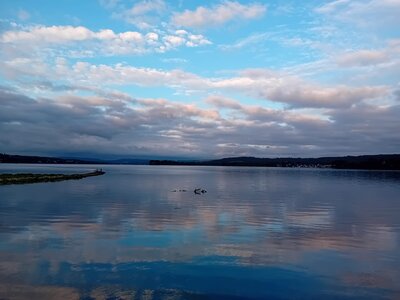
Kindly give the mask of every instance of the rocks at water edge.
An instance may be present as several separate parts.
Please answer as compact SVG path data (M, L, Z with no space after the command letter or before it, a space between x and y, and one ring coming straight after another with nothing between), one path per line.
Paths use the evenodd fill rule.
M207 191L201 188L196 188L194 191L194 193L199 195L202 194L207 193Z
M200 188L195 188L193 192L198 195L203 194L208 192L204 189ZM185 189L175 189L170 192L187 192L187 190Z

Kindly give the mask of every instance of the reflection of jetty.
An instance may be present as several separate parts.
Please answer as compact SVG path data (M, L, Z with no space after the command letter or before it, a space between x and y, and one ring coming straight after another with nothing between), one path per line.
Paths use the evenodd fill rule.
M0 174L0 185L15 184L37 183L42 182L54 182L68 180L77 180L82 179L87 177L98 176L106 173L101 169L96 169L95 171L86 173L74 174L36 174L30 173L8 174Z

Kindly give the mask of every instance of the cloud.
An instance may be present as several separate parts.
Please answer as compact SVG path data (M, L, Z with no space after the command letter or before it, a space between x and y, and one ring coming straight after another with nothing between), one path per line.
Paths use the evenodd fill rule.
M211 42L204 37L204 36L200 34L196 35L192 34L189 34L187 38L186 46L191 47L196 47L199 45L209 45L213 43Z
M180 64L188 63L188 60L183 58L175 57L171 58L164 58L160 60L165 63Z
M148 29L157 26L153 26L160 22L159 17L166 11L167 7L166 3L162 0L145 0L135 3L131 8L120 8L119 12L115 12L111 15L115 18L122 19L128 23L133 25L141 29ZM110 8L114 8L114 6Z
M18 19L22 21L27 21L30 17L30 13L28 11L21 9L18 12Z
M4 21L0 35L1 58L0 63L1 80L10 87L0 89L0 145L6 145L9 152L24 150L26 144L32 145L32 151L54 153L83 151L122 154L165 154L176 148L176 155L191 156L259 155L264 156L289 155L360 154L364 152L392 152L398 146L399 98L400 42L394 35L399 9L399 0L346 0L326 1L309 14L310 5L285 16L285 20L303 15L300 29L293 22L282 28L272 19L273 27L264 32L260 30L243 38L227 37L225 45L207 48L210 62L225 53L212 51L250 49L260 67L253 69L246 68L246 57L239 51L228 55L229 66L216 70L225 63L220 62L207 70L192 62L200 53L187 48L211 45L209 38L198 31L207 27L219 26L262 17L268 10L264 2L240 1L222 1L173 12L173 6L162 0L125 2L117 0L100 0L101 4L119 18L129 22L132 29L118 32L108 27L94 29L82 26L23 25ZM157 67L157 62L177 64L164 69ZM143 95L157 95L162 91L165 98L143 98ZM215 42L223 32L214 32ZM241 70L233 60L240 58ZM128 95L114 89L130 90ZM299 32L311 27L307 35ZM172 50L175 55L160 55ZM102 56L120 56L104 60ZM150 55L141 59L128 57ZM185 48L183 52L173 51Z
M354 1L346 0L336 0L327 3L315 9L317 13L323 14L333 19L348 23L354 24L360 27L371 29L383 30L381 28L386 28L390 30L394 26L398 25L398 16L400 13L400 0L352 0Z
M235 1L225 1L211 7L198 6L194 11L186 10L180 13L175 13L172 18L172 23L178 26L197 28L206 27L219 26L228 22L241 19L245 20L258 18L264 15L267 9L265 5L257 3L254 3L246 5Z
M119 36L122 41L129 42L134 42L139 43L143 42L143 37L141 33L137 32L125 32L120 34L119 35Z
M157 33L151 32L149 33L147 33L146 36L147 40L156 41L159 39L159 35Z
M146 68L136 68L128 66L118 65L114 67L104 66L94 66L86 65L83 70L78 71L79 74L85 74L85 81L92 82L100 81L115 84L121 84L134 83L144 86L170 86L171 88L192 89L207 91L218 90L232 92L238 92L261 99L288 104L291 107L301 107L332 108L347 107L367 99L371 99L384 96L388 93L388 88L381 86L349 87L344 85L340 86L326 87L313 83L308 82L296 77L271 71L262 73L262 70L253 70L243 71L240 76L228 78L207 78L201 77L195 74L178 70L166 71ZM74 68L78 67L76 64Z
M132 16L138 16L146 14L150 12L160 12L166 9L166 4L161 0L154 0L150 1L146 0L145 1L141 1L133 5L129 12Z
M238 102L234 100L223 96L217 95L212 95L203 100L207 103L210 104L219 108L223 108L236 109L240 110L242 109L242 105Z
M34 26L34 27L21 31L8 31L4 32L1 36L1 42L6 43L20 42L25 43L25 42L50 43L63 43L75 41L81 41L96 38L96 34L88 29L82 26L75 27L71 26Z
M388 55L382 51L376 50L359 50L361 51L349 52L342 55L337 58L337 63L341 66L362 66L375 65L384 62L388 60Z
M258 70L248 70L237 77L225 78L205 78L179 70L174 70L166 72L161 70L137 68L119 65L114 67L102 66L93 68L88 66L84 72L79 72L89 77L87 81L96 81L100 73L101 75L101 81L122 84L129 82L145 86L164 85L172 87L179 87L185 89L194 89L208 91L217 90L230 92L234 91L262 99L277 102L285 103L292 107L348 107L364 100L384 96L388 92L387 88L380 86L353 87L343 86L326 87L304 81L294 76L289 76L285 74L280 74L272 71L263 73Z
M270 100L287 103L293 107L317 107L322 108L333 107L349 107L356 103L366 99L372 99L384 95L387 91L387 89L383 87L365 87L357 88L344 86L326 87L322 87L320 86L307 84L303 85L299 83L292 86L289 82L287 87L279 86L278 87L261 92L261 95Z
M232 44L228 45L220 45L220 49L229 51L230 50L238 50L249 46L250 45L259 44L259 43L264 41L268 38L269 34L267 33L256 33L244 38L239 40Z
M167 155L174 149L174 155L193 157L203 156L250 155L275 156L307 154L308 155L321 155L351 153L395 152L400 143L398 136L400 105L381 108L365 104L357 104L348 109L332 109L323 111L328 118L312 111L275 109L254 105L246 105L226 96L212 95L203 100L212 108L203 108L195 104L184 104L165 99L133 98L117 93L97 93L91 96L80 96L72 94L63 94L49 98L31 98L12 90L0 88L0 123L2 151L11 152L21 152L29 143L30 151L44 153L87 153L129 155ZM229 109L232 113L220 113L221 109Z
M389 90L385 87L379 86L351 87L343 85L327 86L323 86L312 82L308 82L296 76L286 74L267 70L257 69L243 70L241 76L218 80L214 80L209 84L216 88L226 90L240 91L248 95L271 101L284 103L291 107L306 107L323 108L332 107L330 108L348 107L361 101L386 95Z
M218 111L201 109L191 104L181 104L161 99L142 99L134 102L112 95L108 97L100 96L89 96L85 97L69 95L62 96L52 99L34 99L3 89L0 94L1 103L0 122L0 128L9 132L0 138L2 142L9 139L14 135L14 141L9 144L11 152L28 142L33 151L62 151L63 147L66 151L92 151L97 147L104 153L125 153L142 151L142 155L149 151L160 154L177 141L176 133L174 138L166 136L165 132L178 129L184 133L181 129L187 126L195 128L207 127L204 122L219 119ZM176 150L183 153L187 150ZM54 142L47 144L46 140ZM69 122L72 118L75 122ZM136 103L136 107L131 106Z
M180 36L179 36L168 35L163 38L168 46L176 47L182 45L186 40Z
M216 77L203 77L196 74L177 69L169 70L150 68L140 68L122 64L108 65L97 65L79 61L71 66L62 61L56 62L55 66L26 59L15 59L0 63L2 73L8 78L30 78L46 80L51 76L52 80L60 79L69 81L75 85L95 85L99 86L122 85L128 85L150 87L167 87L173 90L181 91L194 90L209 93L221 92L238 93L245 96L284 104L290 108L345 108L367 100L387 97L390 92L390 88L383 85L367 85L354 87L345 85L322 85L312 81L307 81L297 76L266 69L253 69L243 70L234 76ZM28 68L34 63L35 68Z
M159 32L159 33L151 32L143 33L135 31L129 31L117 33L110 29L103 29L96 32L82 26L34 26L19 30L11 30L3 32L0 37L0 41L3 45L5 50L10 49L9 54L15 53L14 49L18 52L17 56L21 58L20 46L24 44L24 49L36 49L39 51L45 49L51 49L63 51L63 55L78 57L93 56L95 53L110 56L116 55L141 54L148 52L162 52L182 46L195 47L211 44L203 35L195 35L188 33L184 36L180 33L176 35ZM24 55L33 55L32 51L28 51ZM160 33L164 35L160 40ZM64 45L70 47L65 49Z
M335 57L337 64L343 67L372 66L378 66L384 64L395 64L400 61L400 40L396 39L389 39L382 45L377 49L363 49L351 51L340 53Z
M101 5L106 8L108 9L112 9L116 7L120 4L121 0L99 0L100 5Z
M348 110L340 110L332 112L331 116L335 123L343 129L342 138L347 138L344 133L348 133L354 138L353 143L366 146L369 144L374 144L379 142L383 145L388 145L389 150L385 153L397 153L396 147L400 147L400 140L396 131L399 125L400 106L398 105L399 104L387 107L378 107L366 104L360 104Z
M328 13L332 13L350 3L350 0L334 0L336 1L332 1L325 4L316 8L315 11L319 13L324 13L324 14Z

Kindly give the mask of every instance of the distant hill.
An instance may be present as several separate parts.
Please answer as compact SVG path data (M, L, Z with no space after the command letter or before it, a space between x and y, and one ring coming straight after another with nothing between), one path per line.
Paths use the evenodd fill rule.
M268 158L246 157L232 157L213 160L194 160L190 161L178 160L158 160L136 159L126 158L105 160L85 158L63 158L35 156L28 156L4 154L0 154L0 163L19 163L42 164L115 164L138 165L187 165L210 166L238 166L261 167L293 167L316 168L353 169L386 170L400 170L400 154L380 155L369 155L355 156L333 157L307 158L293 158L289 157L283 158Z
M86 158L77 158L53 157L31 156L16 155L4 154L0 154L0 163L14 163L37 164L118 164L141 165L147 165L149 162L149 160L143 159L127 159L129 158L122 159L106 160Z
M137 165L148 165L149 163L149 159L136 159L122 158L124 159L107 160L107 163L112 164L120 164Z
M391 154L389 155L369 155L355 156L333 157L307 158L267 158L245 157L233 157L214 160L198 161L183 161L161 160L151 160L150 165L192 165L215 166L240 166L263 167L295 167L348 169L395 170L400 170L400 154Z
M94 160L86 160L67 158L44 157L38 156L26 156L18 155L0 154L0 163L20 163L43 164L96 164L101 163L101 162Z
M148 165L149 163L149 159L144 159L138 158L140 159L133 158L129 158L109 159L87 158L80 158L79 156L78 160L81 160L90 162L93 164L113 164L117 165L121 164L132 165ZM61 158L66 159L75 159L77 158L63 157Z

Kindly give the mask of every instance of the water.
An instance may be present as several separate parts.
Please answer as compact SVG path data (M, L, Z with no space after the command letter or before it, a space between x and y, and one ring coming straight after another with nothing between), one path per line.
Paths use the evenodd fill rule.
M268 299L400 299L400 172L386 172L264 168L153 166L101 166L107 171L106 175L76 181L0 186L0 299ZM0 172L86 172L99 166L43 165L20 165L2 164ZM207 193L198 196L192 192L197 187L206 189Z

